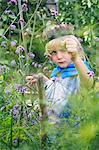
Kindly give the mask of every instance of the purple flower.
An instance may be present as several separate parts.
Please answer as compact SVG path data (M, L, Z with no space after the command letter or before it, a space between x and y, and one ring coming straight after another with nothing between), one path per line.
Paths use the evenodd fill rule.
M15 16L14 12L11 10L5 10L5 14L10 15L11 15Z
M6 90L5 93L6 94L10 94L10 90Z
M35 68L38 67L38 63L35 63L34 66Z
M28 56L32 59L34 59L35 55L35 53L34 55L31 51L29 54L28 52Z
M18 109L19 107L19 105L17 104L12 108L14 109Z
M16 84L15 87L16 90L20 93L24 94L27 90L28 89L20 84Z
M7 46L7 42L6 41L2 41L1 44L2 47L6 48Z
M32 66L34 66L35 62L32 62Z
M34 62L32 62L32 66L36 67L34 68L38 67L38 63Z
M0 74L1 74L6 70L6 66L4 65L5 66L0 65Z
M11 61L11 66L14 66L12 67L16 66L16 61L14 60Z
M11 41L11 45L12 47L16 46L16 41Z
M38 62L32 62L32 67L33 65L36 69L36 67L41 68L42 66L43 65L36 63Z
M25 48L24 47L20 45L20 47L19 45L16 49L16 54L21 54L19 53L25 51Z
M40 64L38 64L38 68L41 68L43 66Z
M16 25L12 24L11 26L10 24L10 29L13 30L17 29L16 28Z
M17 138L13 140L13 144L15 147L18 143L18 138Z
M13 105L12 113L14 121L15 120L17 119L19 111L19 109L18 111L19 105L15 105L14 107Z
M51 10L51 15L53 16L57 16L58 15L58 11L56 10Z
M99 38L97 37L96 36L95 41L99 41Z
M11 0L8 2L16 5L17 5L17 0Z
M14 141L13 139L13 144L16 145L17 143L17 139L15 139Z
M29 11L28 10L28 8L26 3L25 2L22 6L22 8L23 12Z
M14 109L13 111L13 115L16 116L17 114L17 109Z
M37 123L37 121L36 120L32 120L32 125L36 125Z

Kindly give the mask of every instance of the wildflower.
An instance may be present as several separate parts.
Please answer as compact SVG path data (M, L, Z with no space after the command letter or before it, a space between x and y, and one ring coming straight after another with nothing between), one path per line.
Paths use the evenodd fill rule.
M14 109L18 109L19 107L19 105L17 104L12 108Z
M96 36L95 41L99 41L99 38L97 37Z
M17 0L10 0L9 3L16 5L17 5Z
M18 111L19 105L15 105L14 107L13 105L12 113L14 121L15 120L17 119L19 111L19 109Z
M26 28L26 32L29 34L31 34L32 30L31 32L31 28Z
M9 10L5 10L4 13L7 14L11 13L13 11Z
M5 10L4 14L5 12L5 14L15 16L14 12L11 10Z
M16 84L15 87L16 90L20 93L24 94L27 90L28 89L20 84Z
M4 91L6 95L7 93L7 95L13 92L13 88L12 84L7 83L5 88ZM12 79L11 78L11 80L12 80Z
M38 62L32 62L32 67L33 65L36 69L36 67L41 68L42 66L43 65L36 63Z
M53 16L57 16L58 15L58 11L56 10L51 10L51 15Z
M17 137L14 141L13 139L13 144L14 146L18 144L18 139Z
M32 66L34 66L35 62L32 62Z
M38 64L38 68L41 68L43 66L40 64Z
M15 30L16 28L17 27L13 24L11 24L10 27L11 30Z
M38 67L38 63L35 63L34 66L35 68Z
M2 47L6 48L7 46L7 42L6 41L2 41L1 44Z
M37 121L36 120L32 120L32 125L36 125L37 123Z
M29 11L28 10L28 8L26 3L25 2L22 6L22 8L23 12Z
M19 23L25 25L27 23L23 20L25 19L21 19L20 18Z
M4 65L5 66L0 65L0 74L1 74L6 70L6 66Z
M38 63L34 62L32 62L32 66L36 67L34 68L38 67Z
M17 114L17 109L14 109L13 111L13 115L16 116Z
M16 46L16 41L11 41L11 45L12 47Z
M11 61L11 66L15 67L16 65L16 61L14 60Z
M28 55L31 59L34 59L35 56L36 55L31 52L29 52Z
M21 54L19 53L25 51L25 48L24 47L20 45L20 47L19 45L16 49L16 54Z
M10 94L10 90L6 90L5 93L5 94L9 95L7 94Z

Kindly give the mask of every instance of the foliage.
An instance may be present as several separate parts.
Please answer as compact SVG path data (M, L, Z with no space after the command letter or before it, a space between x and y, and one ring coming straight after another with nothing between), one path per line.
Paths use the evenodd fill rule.
M89 60L91 61L92 67L98 77L98 71L99 61L95 62L98 46L98 22L97 24L98 16L98 12L99 4L98 0L66 0L59 0L59 12L58 16L48 16L48 11L45 5L45 1L35 0L22 0L10 0L8 1L0 0L0 13L1 11L0 20L0 150L18 150L16 149L24 150L33 150L45 149L52 150L58 149L65 150L94 150L92 149L98 150L99 148L99 109L99 98L98 87L94 90L89 92L84 91L84 95L78 95L71 100L71 104L72 110L70 119L62 120L63 124L52 124L48 122L44 122L46 128L42 129L41 128L40 112L38 96L38 91L36 87L29 88L26 83L25 79L26 75L37 72L37 73L42 72L49 76L49 70L53 67L50 62L46 63L46 58L44 58L44 50L45 42L42 36L42 32L45 27L47 22L49 19L59 23L62 22L69 23L73 24L75 29L74 34L78 36L82 42L84 48L88 55Z

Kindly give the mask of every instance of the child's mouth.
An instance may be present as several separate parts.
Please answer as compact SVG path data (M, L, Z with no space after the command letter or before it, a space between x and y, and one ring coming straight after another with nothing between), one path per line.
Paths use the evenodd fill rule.
M66 63L64 62L57 62L60 64Z

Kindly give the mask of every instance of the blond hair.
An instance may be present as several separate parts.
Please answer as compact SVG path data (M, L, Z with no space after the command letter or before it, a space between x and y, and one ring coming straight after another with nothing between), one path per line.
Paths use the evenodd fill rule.
M51 54L51 52L55 50L59 50L66 51L66 43L67 37L69 40L69 38L74 40L74 42L75 40L78 46L78 50L77 48L80 57L84 60L85 60L85 54L83 49L78 39L76 39L78 38L73 35L67 35L65 36L61 36L63 37L56 38L48 42L45 47L45 55L49 56L47 55Z

